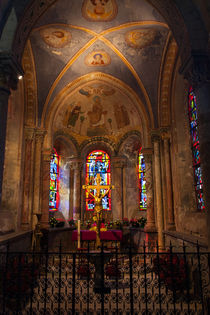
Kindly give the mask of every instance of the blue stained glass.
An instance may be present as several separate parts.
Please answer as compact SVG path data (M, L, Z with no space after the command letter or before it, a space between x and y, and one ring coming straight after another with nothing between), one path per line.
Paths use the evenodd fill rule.
M97 150L90 153L87 158L86 165L86 184L89 185L96 185L96 176L99 172L101 179L100 185L110 185L111 180L110 167L110 159L107 153L101 150ZM102 200L102 206L104 210L111 210L111 190ZM86 190L86 210L94 210L94 198L90 196L88 192ZM91 192L95 195L96 191L95 189L91 190ZM106 189L101 189L102 194L106 192Z
M194 172L195 186L197 202L197 206L200 211L204 210L205 208L203 196L203 188L202 175L202 171L200 165L200 155L199 142L197 126L197 112L196 97L193 91L192 86L189 91L188 99L189 105L188 107L189 111L190 130L192 145L193 162Z
M54 152L51 157L50 168L50 186L49 205L49 209L50 211L54 211L58 210L59 197L59 193L58 189L59 185L59 157L54 148Z
M196 146L192 148L193 156L193 163L194 165L198 165L200 162L200 158L199 145L196 145Z
M141 151L140 149L139 156L139 175L139 183L140 201L140 210L146 210L147 206L147 201L146 188L145 171L145 163L144 158L142 153L141 155Z

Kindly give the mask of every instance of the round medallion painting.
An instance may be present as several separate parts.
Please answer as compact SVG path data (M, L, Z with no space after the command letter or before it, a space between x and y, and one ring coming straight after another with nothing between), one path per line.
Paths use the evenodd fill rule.
M42 38L47 45L52 47L55 48L62 48L64 47L70 42L71 38L71 33L67 30L61 28L49 27L40 30L40 34Z
M95 21L109 21L115 18L117 14L117 8L116 1L114 0L84 0L82 8L82 13L84 17L88 20Z
M104 51L94 51L90 53L85 57L85 64L88 66L105 66L110 64L111 60L110 56Z
M128 45L134 48L143 48L151 44L155 38L156 32L154 29L144 28L146 29L137 29L130 31L128 31L125 35L125 39Z

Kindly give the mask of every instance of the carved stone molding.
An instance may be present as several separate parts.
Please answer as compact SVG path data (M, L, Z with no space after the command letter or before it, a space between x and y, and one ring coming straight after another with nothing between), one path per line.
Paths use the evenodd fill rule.
M156 130L151 130L151 134L150 132L151 136L151 139L152 143L156 142L160 142L161 138L160 130L158 129L154 129Z
M23 56L22 61L23 68L25 73L24 78L24 82L25 104L25 114L24 118L25 120L25 124L29 126L36 126L38 102L37 99L37 91L36 74L34 60L30 42L28 41L25 47Z
M45 162L49 161L50 163L51 159L51 153L52 155L51 149L45 149L42 153L42 157L43 161L47 161Z
M172 80L173 76L173 72L177 55L178 49L178 47L174 39L170 33L168 40L167 47L163 56L162 61L160 78L159 97L159 121L161 126L166 126L170 124L171 118L170 108L171 92Z
M163 127L161 128L160 129L160 135L162 140L166 139L170 140L171 138L171 128L169 127Z
M83 165L83 161L81 159L75 158L71 158L67 160L69 161L68 162L70 166L70 169L73 170L79 171L82 170Z
M153 154L153 148L143 148L141 151L144 156L144 158L148 157L148 158L152 156Z
M26 127L25 126L24 131L25 140L33 140L35 135L35 129L34 128Z
M35 129L35 138L36 142L41 142L43 145L44 138L47 132L45 131L47 130L39 129Z

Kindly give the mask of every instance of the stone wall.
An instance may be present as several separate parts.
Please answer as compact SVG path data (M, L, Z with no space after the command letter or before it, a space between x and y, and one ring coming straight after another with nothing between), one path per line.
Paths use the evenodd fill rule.
M205 236L205 213L198 212L196 205L196 200L194 182L194 178L190 134L189 130L188 107L188 85L181 76L177 73L174 89L172 107L172 116L173 114L172 123L172 171L173 187L174 205L176 229L177 231L196 236Z

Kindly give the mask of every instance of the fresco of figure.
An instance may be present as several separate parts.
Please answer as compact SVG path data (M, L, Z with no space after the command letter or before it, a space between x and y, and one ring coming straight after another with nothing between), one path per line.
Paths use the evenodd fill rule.
M104 62L102 54L98 53L97 52L94 56L93 54L93 62L92 60L91 64L96 65L104 65Z
M90 128L92 126L97 126L103 124L104 124L104 115L107 114L107 111L103 111L103 107L101 103L101 98L98 96L93 97L94 103L92 107L92 110L88 112L89 120L90 124Z
M82 8L82 13L85 18L92 21L109 21L116 17L117 13L117 7L116 0L84 0Z
M95 7L94 9L94 13L98 15L104 14L105 12L105 7L104 7L109 0L91 0L91 2L94 6Z
M70 113L68 119L67 127L75 127L75 126L80 114L84 112L81 111L81 106L79 102L76 106L75 105L73 109Z
M119 129L124 127L130 124L130 120L128 114L128 113L124 105L122 105L116 104L114 108L114 112L117 125L118 130Z

